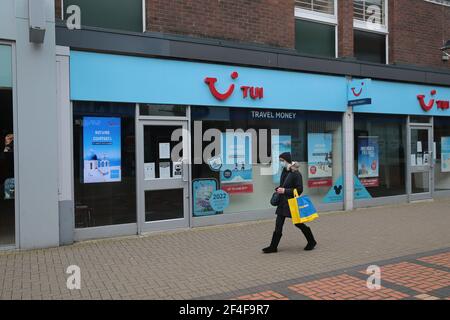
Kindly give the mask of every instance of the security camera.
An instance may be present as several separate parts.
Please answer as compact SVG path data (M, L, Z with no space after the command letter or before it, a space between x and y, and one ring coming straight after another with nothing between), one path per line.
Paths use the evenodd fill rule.
M450 40L448 40L445 45L445 46L440 49L443 53L442 60L445 61L449 61L450 59Z

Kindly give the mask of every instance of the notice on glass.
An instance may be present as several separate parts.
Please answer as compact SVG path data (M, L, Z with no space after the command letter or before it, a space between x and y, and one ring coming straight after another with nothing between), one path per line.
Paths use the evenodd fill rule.
M442 137L441 140L441 171L444 172L450 172L450 137Z
M161 162L159 165L160 179L170 179L171 177L170 166L170 162Z
M411 160L411 166L415 166L417 165L416 158L416 154L411 154L410 158Z
M145 163L144 166L144 179L146 180L150 180L155 179L155 163Z
M417 141L417 153L421 153L423 152L422 143L421 141Z
M173 162L173 166L172 175L173 178L181 178L183 173L183 162L179 161L180 162Z
M423 164L423 155L421 154L417 154L417 161L416 159L417 163L417 166L422 166Z
M159 143L159 153L160 159L170 159L170 143Z

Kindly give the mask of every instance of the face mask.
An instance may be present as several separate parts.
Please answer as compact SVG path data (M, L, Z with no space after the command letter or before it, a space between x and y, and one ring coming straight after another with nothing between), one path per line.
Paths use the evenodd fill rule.
M287 163L284 161L280 161L280 168L286 168Z

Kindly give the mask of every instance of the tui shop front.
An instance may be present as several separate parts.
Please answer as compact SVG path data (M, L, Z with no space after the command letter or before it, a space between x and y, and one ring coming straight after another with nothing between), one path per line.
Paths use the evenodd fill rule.
M75 240L113 236L271 218L275 213L270 204L271 195L279 183L280 173L278 155L284 152L291 152L293 160L299 162L306 193L311 196L320 211L344 210L344 189L343 116L347 109L347 81L345 77L283 71L184 61L70 51L70 93L73 140L73 180Z
M358 207L429 199L450 196L450 88L444 87L373 80L365 84L365 88L356 86L356 94L360 93L359 88L370 92L370 103L353 106L354 122L354 160L355 188L354 205ZM349 96L355 98L353 92L349 92Z
M278 157L282 152L291 152L293 160L299 162L304 186L304 193L310 196L320 212L347 210L354 208L412 201L450 195L450 111L448 107L450 88L366 79L354 79L338 76L185 61L77 51L71 50L70 56L70 113L73 149L70 160L73 173L69 182L73 197L74 240L116 236L272 218L275 210L270 204L271 195L279 183L280 172Z

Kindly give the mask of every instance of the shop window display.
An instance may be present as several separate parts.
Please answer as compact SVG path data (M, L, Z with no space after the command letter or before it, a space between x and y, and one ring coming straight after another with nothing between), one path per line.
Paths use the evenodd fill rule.
M375 198L402 195L406 194L406 169L405 164L406 142L406 118L399 116L355 114L354 126L355 174L355 200L368 200Z
M450 118L438 117L434 117L434 140L436 143L436 162L434 174L435 174L435 191L439 191L450 190Z
M192 126L191 131L194 135L192 145L193 167L192 171L193 187L193 216L199 216L269 210L275 209L269 203L275 188L279 186L279 178L280 174L278 156L284 152L291 152L293 160L299 163L304 185L304 193L309 195L316 204L328 204L342 201L343 197L335 197L335 183L342 180L342 115L338 113L312 112L285 110L273 110L215 107L192 107ZM219 133L219 137L211 138L213 132ZM201 145L198 137L199 133L203 137ZM220 148L212 148L214 144ZM219 207L220 211L213 209Z
M13 118L12 90L0 90L0 104L2 111L2 115L0 118L0 245L13 245L15 242L15 195L14 154L15 150L14 143Z
M15 245L15 202L16 194L14 158L16 149L15 145L13 103L13 92L12 88L13 84L12 61L12 48L8 45L0 45L0 108L1 112L0 117L0 246L7 245Z
M135 158L135 105L93 102L74 102L74 174L75 196L75 228L82 228L131 223L136 223L136 181Z

